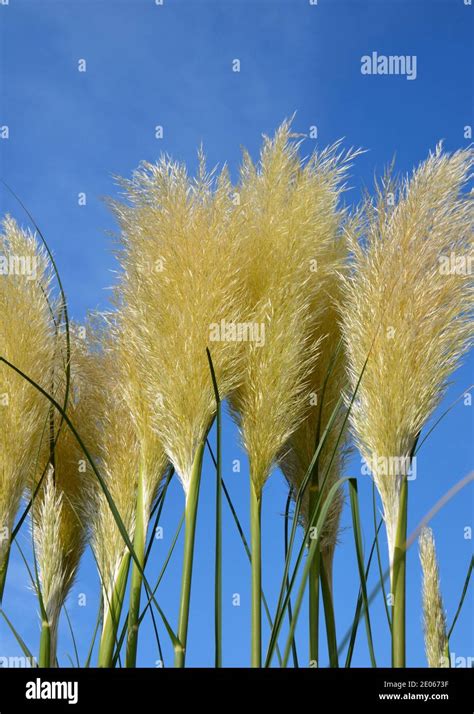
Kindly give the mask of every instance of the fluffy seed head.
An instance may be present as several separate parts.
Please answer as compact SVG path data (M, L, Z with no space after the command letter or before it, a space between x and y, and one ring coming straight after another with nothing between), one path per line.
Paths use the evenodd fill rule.
M34 500L32 513L33 517L32 526L42 596L54 643L60 612L75 578L88 534L88 520L94 487L92 471L79 444L67 424L56 414L54 420L56 442L51 456L49 438L44 445L42 463L52 459ZM93 444L93 408L91 387L84 369L85 347L77 329L72 325L71 336L71 375L67 414L88 448ZM56 400L63 404L66 387L65 356L57 343L56 360L51 383ZM38 487L43 468L36 470L34 485ZM52 664L55 660L55 647L51 646Z
M87 353L85 371L89 383L93 388L94 442L97 464L129 536L133 540L135 525L137 489L139 474L142 474L145 497L143 520L145 527L148 523L150 512L165 470L167 462L163 449L153 431L146 428L149 418L142 395L140 382L133 380L133 365L124 354L128 345L122 341L123 335L117 329L117 317L110 315L104 321L103 316L96 316L87 326L89 348ZM128 551L100 484L94 478L94 496L89 515L92 526L91 544L95 555L104 593L104 608L108 608L113 590L122 562Z
M419 546L423 580L422 592L424 624L425 649L429 667L444 667L449 666L447 662L448 645L446 619L440 588L440 580L433 533L430 528L424 528L419 537Z
M405 472L416 437L442 397L449 376L472 341L472 277L468 268L472 257L473 212L471 197L462 191L468 179L473 160L472 149L446 155L439 146L410 178L398 183L386 179L378 190L376 199L366 203L362 241L355 231L350 237L354 259L353 272L345 281L346 308L343 317L351 386L354 390L369 351L370 356L351 414L352 427L362 455L369 464L383 503L391 561L393 556L398 513L401 476L399 465L405 464ZM452 269L446 266L446 259L453 256L464 269Z
M335 268L339 263L342 252L334 239L341 219L336 209L342 179L351 155L343 157L337 153L337 145L312 156L304 165L298 155L299 144L290 133L290 124L286 121L278 130L273 139L265 138L258 166L254 166L249 156L245 155L241 175L239 220L244 238L243 250L250 256L246 283L248 318L261 327L265 336L263 347L255 341L248 343L245 356L244 378L242 384L232 396L231 403L240 425L244 444L250 458L251 476L257 492L261 490L272 469L283 457L290 438L308 413L310 406L312 377L325 336L322 323L327 319L328 292ZM287 462L289 471L296 480L300 471L294 454Z
M53 475L53 468L49 466L42 489L42 495L34 510L34 517L33 536L38 567L39 581L47 621L50 627L51 639L53 643L52 652L52 666L54 666L54 655L59 617L68 587L66 583L66 575L59 546L61 542L61 524L63 517L63 494L55 489Z
M146 402L152 425L187 493L196 449L209 428L216 409L206 350L210 349L222 399L236 385L239 374L240 343L221 336L213 340L213 330L223 322L234 323L241 321L241 281L242 265L239 248L240 238L236 231L231 186L225 170L217 177L206 172L202 152L197 179L190 179L184 167L163 158L156 165L142 164L130 181L121 181L129 204L112 204L121 228L120 260L124 271L117 292L122 327L137 380L144 385L143 398Z
M50 286L51 276L46 255L30 232L22 230L12 218L7 217L3 220L0 238L0 354L47 390L49 389L54 357L54 334L48 302L53 303ZM6 365L2 363L0 369L0 572L5 558L13 524L24 490L32 477L39 458L42 436L47 434L47 427L49 406L47 400L33 387Z
M310 375L308 399L310 406L305 418L290 438L288 449L282 462L282 469L296 496L309 468L318 444L327 426L338 401L346 388L346 366L344 352L341 346L340 307L337 303L340 299L340 279L337 271L342 269L340 261L347 257L342 240L335 258L333 275L320 297L320 302L326 306L317 327L324 337L321 341L319 358L315 361ZM341 434L345 413L344 406L341 402L318 459L317 484L322 487L322 480L326 478L324 489L325 494L340 477L347 452L347 429ZM339 529L339 525L343 504L343 494L341 489L336 495L329 509L320 540L321 550L330 570ZM305 528L309 525L311 483L307 487L303 500L301 514L302 524Z

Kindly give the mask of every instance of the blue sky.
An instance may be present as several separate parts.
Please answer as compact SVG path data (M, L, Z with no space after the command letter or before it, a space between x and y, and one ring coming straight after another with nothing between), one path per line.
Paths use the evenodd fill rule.
M255 156L263 133L269 133L296 110L295 131L306 133L317 125L319 147L343 137L345 145L367 148L354 167L345 201L355 203L395 154L399 172L409 172L441 138L449 150L467 145L464 128L472 123L472 8L459 0L363 0L320 0L315 7L306 0L164 0L162 7L151 0L10 0L9 5L0 5L0 125L9 127L9 138L0 140L0 176L21 196L45 234L57 260L74 319L81 320L89 309L105 308L115 267L109 234L116 228L102 197L116 194L113 175L129 175L141 160L154 161L163 151L195 167L197 146L203 141L210 165L227 162L235 178L242 144ZM420 453L417 480L410 484L410 530L447 489L472 469L473 408L460 403L439 426ZM200 505L188 659L190 665L213 664L213 471L206 461ZM249 660L249 565L229 513L224 504L224 665L246 665ZM472 552L472 541L464 537L464 528L472 526L472 488L455 497L434 520L445 604L451 622ZM282 566L282 531L286 488L278 471L266 485L264 503L264 587L270 603L275 603ZM352 620L358 585L350 516L346 507L335 563L335 604L340 639ZM86 556L68 606L82 659L87 651L96 616L97 577L91 557ZM37 649L38 629L35 605L20 558L14 556L4 606L33 650ZM248 492L247 469L234 426L226 419L224 445L224 476L247 534ZM408 664L424 666L418 557L414 548L408 558ZM417 80L411 81L404 76L362 76L361 56L372 53L417 56ZM179 485L174 483L165 511L163 540L157 542L148 577L153 583L182 511L183 500ZM159 601L171 622L176 623L181 541L159 592ZM453 636L452 647L457 656L474 656L473 607L470 595ZM378 664L389 664L389 636L380 597L372 609ZM358 478L367 551L372 539L371 484L367 477ZM472 356L454 376L446 400L447 405L474 381ZM141 632L139 664L152 667L159 656L150 625ZM297 636L301 664L307 663L306 613L304 608ZM353 661L358 667L369 664L363 623ZM0 193L0 210L26 220L17 205L3 189ZM0 654L16 654L18 647L0 623ZM72 648L65 627L58 656L64 665ZM242 473L232 473L232 460L241 458ZM170 650L162 630L166 665L171 663ZM302 151L310 153L316 142L307 138ZM234 592L241 594L241 607L231 605ZM361 466L349 465L347 474L357 476ZM78 606L79 593L87 594L87 606ZM78 193L86 193L86 206L78 206ZM157 125L163 126L163 139L154 138ZM80 59L86 60L87 72L77 71ZM231 71L234 59L240 59L240 72ZM29 545L26 528L19 542ZM326 663L323 636L321 665Z

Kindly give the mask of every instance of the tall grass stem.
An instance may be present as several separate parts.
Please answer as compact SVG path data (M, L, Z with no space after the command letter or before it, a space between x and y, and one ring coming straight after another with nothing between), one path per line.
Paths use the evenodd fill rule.
M392 623L392 667L397 668L404 668L406 664L406 646L405 642L406 622L406 549L407 525L408 481L404 475L401 486L399 511L394 552L392 584L393 610Z
M112 666L114 650L117 640L117 634L126 587L130 562L130 555L127 551L123 557L114 585L107 608L104 600L104 610L106 607L104 618L99 648L98 661L98 667L110 668Z
M250 482L250 517L251 523L252 583L251 590L252 588L251 647L251 664L253 668L260 668L262 655L261 650L261 571L261 492L257 492L253 479L251 477Z
M195 454L190 481L189 488L186 499L185 520L185 537L180 604L178 630L178 638L180 645L175 648L175 667L182 669L185 665L189 615L195 535L200 483L205 442L205 438L199 445Z
M38 665L42 668L49 668L51 665L51 631L50 624L44 616L42 620L40 640L39 657Z
M126 658L126 668L132 668L136 666L139 624L140 601L141 597L142 580L142 573L144 568L145 556L147 521L146 515L144 511L144 486L143 469L140 468L137 493L136 520L134 538L134 549L142 570L137 569L137 564L133 561L132 566L130 592L130 600L128 620L128 628Z

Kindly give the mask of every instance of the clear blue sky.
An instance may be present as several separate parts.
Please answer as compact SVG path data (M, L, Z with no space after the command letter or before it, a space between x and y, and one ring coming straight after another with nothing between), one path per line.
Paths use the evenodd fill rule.
M226 161L235 177L242 144L255 156L263 133L271 133L284 118L297 111L294 128L302 133L317 125L320 147L344 136L346 144L368 148L355 165L347 201L358 202L361 192L396 154L399 171L410 171L441 138L448 150L467 145L463 128L472 123L472 8L459 0L322 0L314 7L306 0L165 0L161 7L152 0L11 0L8 6L0 5L0 126L9 125L10 138L0 141L0 174L24 200L43 230L57 259L74 319L82 319L88 309L105 308L115 266L108 234L115 226L101 197L115 194L113 174L129 175L141 160L155 161L163 150L195 167L197 145L203 142L211 165ZM441 424L420 453L417 480L410 485L410 530L451 485L472 470L473 411L461 403ZM188 665L213 664L213 471L206 462L202 487L192 601ZM224 665L246 665L249 661L249 565L228 511L224 505ZM472 525L472 488L457 496L434 520L448 622L453 617L472 551L472 541L464 538L464 528ZM266 486L264 504L264 588L273 608L282 567L282 528L286 489L279 471L275 472ZM358 585L350 516L346 507L335 563L335 603L339 638L344 634L353 617ZM96 618L98 583L92 559L87 555L67 604L83 659ZM34 602L23 566L15 554L12 563L4 606L30 647L36 651L39 633ZM224 476L248 534L248 470L233 426L226 420L224 444ZM414 548L408 558L408 665L424 665L418 556ZM373 53L417 56L417 79L411 82L403 76L362 76L360 56ZM158 540L148 576L153 583L183 508L181 487L175 484L165 509L163 541ZM159 591L159 602L170 620L176 624L181 544ZM452 641L452 651L463 657L474 655L472 594L469 596ZM372 610L378 664L389 664L389 638L380 597ZM367 477L358 478L367 551L372 540L371 483ZM141 631L139 665L153 666L158 655L150 626ZM474 380L472 357L454 376L446 404ZM19 649L0 622L0 655L14 655ZM353 664L369 665L362 622ZM301 663L307 662L305 609L297 635ZM2 189L0 209L24 220L19 208ZM73 650L64 627L58 657L64 665ZM242 473L232 473L231 465L234 458L242 458ZM161 627L166 665L171 663L170 650ZM78 594L87 593L87 607L78 607ZM155 139L155 125L163 125L164 139ZM232 607L232 594L241 594L241 607ZM86 192L87 206L78 206L78 193ZM240 59L241 73L232 72L232 60ZM87 72L78 72L78 60L86 59ZM303 149L309 154L315 142L307 139ZM30 539L26 528L20 540L25 547ZM357 476L360 467L356 463L347 473ZM323 643L321 665L326 663Z

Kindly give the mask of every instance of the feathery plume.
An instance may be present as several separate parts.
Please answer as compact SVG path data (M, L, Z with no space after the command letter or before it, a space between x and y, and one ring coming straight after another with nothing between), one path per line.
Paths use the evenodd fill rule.
M353 153L345 157L337 153L338 144L314 155L304 165L298 156L299 144L290 133L290 122L284 122L272 139L265 137L258 166L254 166L248 154L244 155L239 191L241 208L238 217L244 239L243 250L249 257L246 278L248 319L257 327L263 339L250 341L246 347L242 384L231 394L231 405L242 434L242 440L249 457L251 488L253 625L252 666L260 666L261 658L260 629L260 518L262 490L273 468L279 463L286 464L288 477L295 480L302 477L297 461L305 458L297 452L300 444L290 441L298 429L302 428L310 408L312 383L325 335L322 330L328 307L327 292L341 257L340 248L335 239L340 220L336 207L342 180ZM311 458L314 452L316 433L311 438ZM305 439L300 431L300 441Z
M130 181L120 180L130 205L111 203L121 228L121 248L119 252L123 273L117 292L122 324L130 349L130 362L146 388L143 398L147 401L152 425L188 494L196 451L208 431L216 408L206 351L210 348L220 392L223 398L237 384L239 343L226 335L222 325L235 326L241 317L241 258L239 252L239 237L234 227L232 189L225 170L216 178L213 172L207 174L201 150L199 174L195 180L189 178L184 167L163 157L155 166L144 162Z
M142 473L144 485L144 510L149 516L168 463L159 440L150 427L151 416L141 383L133 359L133 347L129 340L121 315L110 314L96 315L87 326L89 347L88 360L89 377L94 386L96 408L97 450L98 463L104 473L105 481L129 534L133 540L138 474ZM112 580L118 565L127 549L100 485L97 484L93 541L100 571Z
M58 493L55 488L53 476L53 467L49 465L42 490L42 499L38 501L34 510L34 522L33 533L36 556L38 564L39 584L43 601L45 619L42 623L42 635L46 631L48 639L48 651L46 655L49 666L55 666L56 654L57 631L61 609L64 602L64 594L67 589L65 583L66 576L62 561L62 554L57 547L60 542L60 526L63 515L62 511L63 501L62 493Z
M8 216L3 220L0 238L0 354L49 392L54 358L54 329L50 310L54 310L51 289L51 273L46 254L39 246L33 234L20 228L12 218ZM39 458L42 439L48 432L49 403L37 390L3 362L0 366L0 594L0 601L6 575L12 529L23 493L33 477Z
M153 427L151 406L137 368L136 346L133 340L133 327L129 321L132 316L126 309L118 312L114 325L110 326L114 352L121 383L121 397L129 407L134 440L137 450L137 460L136 467L137 475L134 523L134 550L142 568L144 568L145 546L147 533L152 507L168 467L168 460L158 436ZM142 575L134 560L132 567L126 663L126 667L135 667L138 641L139 612L142 582Z
M445 613L441 594L439 573L433 531L429 528L425 527L419 535L419 548L423 579L422 593L424 621L425 650L429 667L449 667L449 660L447 630Z
M343 352L340 348L339 310L334 306L328 305L321 331L325 336L321 343L320 352L310 376L311 406L304 420L292 435L281 463L282 470L291 488L294 499L303 482L319 442L327 426L337 402L346 389L346 367ZM313 490L318 491L325 479L323 497L340 477L347 452L347 429L340 436L344 417L344 406L340 405L320 453L317 466L315 484L309 483L304 494L300 515L302 526L306 529L310 523L311 508L310 503ZM326 566L330 584L333 558L338 538L339 526L344 500L342 488L334 498L330 506L320 537L320 550ZM323 386L329 370L330 374L323 395ZM333 295L337 294L337 286Z
M348 358L350 383L354 390L370 351L369 359L351 413L351 423L361 453L371 471L382 500L388 540L390 561L393 566L401 484L411 465L410 456L419 433L444 394L447 379L472 341L472 280L469 267L472 257L472 203L469 195L462 193L473 164L473 151L469 149L449 154L443 153L440 144L409 178L397 184L388 177L378 189L375 201L366 202L362 241L355 230L350 236L350 246L354 256L353 271L344 281L346 306L343 316L343 329Z
M57 631L61 610L75 578L88 536L89 516L94 486L93 475L80 446L72 432L59 415L55 415L56 439L52 460L33 502L32 524L41 593L47 620L42 626L49 629L49 642L50 666L55 666L56 658ZM85 349L79 326L71 326L71 371L70 394L66 412L88 448L94 451L93 410L91 384L84 369ZM65 368L62 355L57 351L54 377L55 383L55 397L61 402L66 389ZM40 472L35 473L35 485L39 485ZM49 450L51 444L46 444L44 448Z
M137 374L132 346L121 315L111 314L91 317L86 329L88 346L84 370L92 390L93 400L95 457L108 490L131 541L135 539L138 523L143 550L151 511L167 468L167 460L158 438L150 426L149 404L144 395L143 386ZM104 612L103 617L104 624L99 659L100 666L110 666L116 631L122 606L130 558L130 554L101 486L94 481L94 494L89 516L92 526L91 544L95 555L102 586ZM144 556L139 553L135 543L135 551L138 557ZM140 505L136 504L140 492Z
M283 457L290 438L308 413L311 400L311 380L325 336L324 323L328 308L328 293L335 268L341 267L342 247L334 240L341 219L336 207L343 177L353 153L344 157L337 153L338 143L320 153L316 153L303 165L298 155L299 144L290 132L290 122L284 122L277 131L273 140L265 137L259 165L255 167L247 153L244 157L239 193L241 205L240 220L245 238L243 249L248 252L247 299L250 318L260 329L264 338L264 344L254 341L248 343L245 358L244 381L232 395L231 403L241 429L244 444L251 462L251 475L256 491L260 492L272 469Z
M215 398L206 350L210 350L220 394L223 399L238 383L240 346L237 329L241 321L241 287L242 259L239 248L240 236L236 229L231 183L225 169L216 179L215 172L207 173L202 149L199 154L199 171L196 179L190 179L184 167L163 157L155 166L144 162L129 181L121 180L129 204L112 203L121 231L120 259L123 273L116 295L133 368L144 387L143 393L153 428L181 482L186 496L186 523L178 638L183 648L176 652L176 666L184 666L188 622L195 529L202 462L205 440L216 411Z
M139 460L139 448L129 409L123 397L116 356L102 331L98 336L92 325L88 334L89 349L86 366L89 382L93 390L97 450L95 454L97 464L113 502L129 537L133 541L135 526L135 513ZM103 621L99 653L99 666L111 666L113 653L129 568L130 554L117 525L116 520L100 484L96 482L90 507L91 545L96 561L102 588Z

